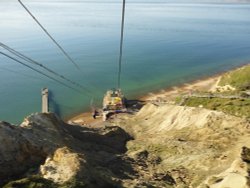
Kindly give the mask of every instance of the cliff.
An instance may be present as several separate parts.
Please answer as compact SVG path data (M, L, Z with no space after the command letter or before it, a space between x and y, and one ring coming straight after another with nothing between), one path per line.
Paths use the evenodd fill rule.
M5 122L0 122L0 161L1 165L0 172L0 182L2 186L11 180L15 180L4 186L7 187L24 187L28 186L57 187L69 186L78 187L99 187L112 186L116 183L108 174L108 170L107 166L111 165L113 169L116 168L115 163L109 162L119 160L119 155L126 151L125 142L130 138L128 134L120 128L115 126L111 127L105 127L97 129L90 129L75 125L70 125L63 122L53 114L35 114L26 118L20 126L11 125Z
M5 122L0 122L0 137L1 141L0 152L1 167L0 172L1 185L5 187L93 187L204 187L229 187L237 183L237 187L247 187L250 156L249 122L244 119L232 116L219 112L204 109L171 105L161 105L147 104L135 115L122 115L107 125L100 128L89 128L67 124L52 114L34 114L26 118L20 126L11 125Z

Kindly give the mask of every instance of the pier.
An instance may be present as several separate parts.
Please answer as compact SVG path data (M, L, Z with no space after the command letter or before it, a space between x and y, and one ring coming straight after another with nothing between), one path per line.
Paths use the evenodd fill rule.
M42 91L42 113L48 113L49 111L49 105L48 98L49 92L48 88L43 88Z

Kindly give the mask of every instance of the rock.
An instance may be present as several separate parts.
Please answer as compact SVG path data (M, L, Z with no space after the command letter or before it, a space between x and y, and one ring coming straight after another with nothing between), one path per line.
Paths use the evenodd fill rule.
M152 178L157 181L163 181L169 185L175 185L176 183L174 179L173 178L172 176L167 173L163 174L164 173L154 173Z
M229 168L220 174L209 177L205 184L209 187L212 188L245 188L249 187L248 180L247 175L248 177L248 172L249 170L247 164L243 161L239 159L236 159Z
M82 160L83 159L78 156L78 154L74 153L67 148L68 147L64 147L56 150L52 157L48 157L43 165L40 166L40 172L42 176L46 179L52 180L53 182L57 183L62 184L70 180L75 177L80 170L80 168L84 168L83 162L87 162Z
M40 146L34 145L28 141L26 137L23 135L23 131L21 127L14 126L4 122L1 122L0 125L0 166L1 164L0 173L0 185L10 179L14 177L19 176L26 173L28 169L32 168L36 168L44 161L46 157L46 153L42 150Z
M70 125L65 123L53 114L47 114L37 113L25 118L24 122L19 126L11 125L5 122L0 122L0 140L2 144L0 146L0 187L10 180L18 180L11 183L6 187L11 187L17 184L31 186L36 184L52 182L51 185L70 187L77 187L81 186L94 187L112 187L121 183L119 178L125 177L124 172L119 170L119 174L112 173L117 171L117 166L124 166L124 170L132 171L131 169L122 158L117 156L126 151L126 141L131 138L124 130L116 126L104 127L96 129L91 129L75 125ZM28 178L37 174L40 178ZM111 162L115 162L116 166L111 165ZM112 171L111 173L108 168L112 166Z
M242 149L241 156L242 160L248 163L250 163L250 148L248 148L244 146Z

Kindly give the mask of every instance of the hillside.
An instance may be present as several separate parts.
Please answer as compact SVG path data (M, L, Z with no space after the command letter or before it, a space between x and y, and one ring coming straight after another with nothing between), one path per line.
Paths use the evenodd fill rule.
M241 153L244 146L250 147L250 135L249 122L240 118L234 117L220 112L197 108L176 106L172 105L162 105L158 106L153 104L147 104L135 117L127 119L126 117L120 121L120 125L136 139L128 142L127 146L128 150L127 154L134 159L141 155L145 155L144 159L147 166L142 174L142 178L146 178L148 185L153 185L156 187L171 187L169 182L158 182L154 184L151 179L155 172L162 174L167 174L171 176L175 183L171 186L184 187L222 187L228 183L228 178L233 182L239 183L236 188L245 187L247 180L244 176L247 174L248 164L241 160ZM156 164L149 161L153 158L158 160ZM232 172L237 178L231 179ZM239 171L234 172L238 167ZM237 182L242 180L242 184Z
M0 157L1 165L0 174L1 183L5 188L14 187L141 187L197 187L225 185L230 181L239 183L238 188L244 187L248 182L247 177L250 147L250 123L246 120L219 112L202 109L169 105L157 106L153 104L146 104L137 115L122 115L100 128L87 128L75 125L67 125L52 114L36 114L29 117L18 128L7 123L0 123L1 135ZM112 124L122 127L112 126Z
M249 80L247 72L250 70L247 66L227 73L218 78L213 78L185 86L184 88L153 96L145 101L135 101L131 105L127 114L114 115L106 122L98 121L92 124L81 126L81 121L71 121L71 123L65 123L52 113L44 114L40 113L29 115L19 127L5 122L0 122L0 186L5 188L24 187L54 188L55 187L71 188L90 187L157 187L182 188L186 187L199 188L245 188L250 186L249 175L250 167L250 128L249 111L250 107L248 89L245 87Z
M250 90L250 65L248 65L235 70L229 72L224 74L221 78L220 83L219 81L219 86L222 86L229 85L235 88L239 91L241 91Z

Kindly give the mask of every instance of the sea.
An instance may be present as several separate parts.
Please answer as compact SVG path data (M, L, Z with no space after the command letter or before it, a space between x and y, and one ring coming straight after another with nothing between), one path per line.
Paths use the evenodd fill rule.
M76 89L77 91L56 82L1 54L0 55L0 120L16 124L21 123L25 117L32 113L41 111L41 89L45 87L49 88L49 107L50 111L65 119L85 111L89 111L92 106L101 107L104 94L108 89L117 88L118 67L121 24L122 0L111 0L93 1L79 0L75 1L57 0L22 0L24 4L78 65L80 70L73 65L57 47L19 3L15 0L0 0L0 42L6 45L84 87L84 89L79 88L59 78L58 79ZM127 0L125 15L124 37L121 79L121 88L127 99L135 99L145 94L189 82L216 74L250 62L250 3L232 3L214 2L156 1L139 1ZM25 62L0 46L0 51L25 63ZM34 64L26 64L40 70L47 74L52 75Z

